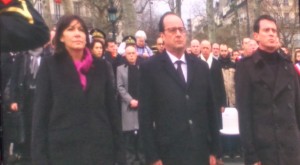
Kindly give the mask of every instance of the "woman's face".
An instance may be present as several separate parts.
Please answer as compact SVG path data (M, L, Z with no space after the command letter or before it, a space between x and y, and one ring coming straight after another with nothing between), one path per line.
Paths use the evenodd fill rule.
M296 61L300 61L300 52L296 54Z
M96 42L93 47L92 52L92 53L94 56L99 58L102 57L103 52L103 48L101 43L97 42Z
M64 30L60 39L61 42L64 43L66 49L70 52L70 51L79 50L84 50L84 49L86 45L86 35L82 26L79 21L75 20L73 20L68 27Z

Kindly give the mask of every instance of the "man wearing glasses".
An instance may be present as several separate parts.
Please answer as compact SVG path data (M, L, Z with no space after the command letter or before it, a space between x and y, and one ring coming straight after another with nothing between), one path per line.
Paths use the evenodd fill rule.
M184 53L186 46L186 31L182 19L173 13L168 11L161 18L159 24L160 35L164 42L165 48L165 52L158 56L154 56L140 66L141 73L140 82L140 109L139 114L140 128L147 164L156 165L209 165L216 164L215 154L218 148L218 133L217 116L216 111L213 106L213 102L209 80L209 70L207 64L193 56L185 55Z
M157 53L155 54L159 54L163 53L163 52L165 49L163 39L160 37L158 37L156 41Z

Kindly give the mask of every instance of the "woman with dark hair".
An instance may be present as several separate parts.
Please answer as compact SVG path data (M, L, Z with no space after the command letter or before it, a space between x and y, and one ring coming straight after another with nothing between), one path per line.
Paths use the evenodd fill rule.
M102 59L103 58L104 50L104 43L99 40L93 40L90 47L91 52L94 58L100 59L100 58Z
M109 73L108 65L102 60L94 60L88 48L89 42L87 28L83 21L80 17L74 15L62 16L57 25L57 31L54 39L55 47L55 51L54 55L42 61L37 77L37 85L33 116L32 154L33 160L32 164L37 165L112 165L116 163L122 163L121 140L121 124L120 113L117 107L115 95L111 77Z

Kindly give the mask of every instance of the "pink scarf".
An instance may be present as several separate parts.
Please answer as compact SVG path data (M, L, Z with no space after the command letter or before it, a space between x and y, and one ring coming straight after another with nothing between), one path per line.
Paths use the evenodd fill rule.
M85 73L86 74L88 72L92 64L93 60L92 56L89 50L86 48L84 51L84 58L80 61L74 61L74 62L77 72L79 75L80 80L83 90L87 89L86 88L87 82Z

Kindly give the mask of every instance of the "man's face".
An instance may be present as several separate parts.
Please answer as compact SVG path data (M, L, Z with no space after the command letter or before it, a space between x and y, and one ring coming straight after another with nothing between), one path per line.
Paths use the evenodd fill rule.
M131 46L127 46L129 47L126 47L125 52L125 57L129 64L134 65L136 63L137 57L137 52L135 48L136 47Z
M220 48L218 44L213 44L212 47L212 51L214 56L219 56L220 50Z
M199 55L200 53L200 42L197 40L192 40L191 43L191 52L195 55Z
M174 15L167 15L164 19L163 24L164 22L164 32L161 33L161 37L163 38L166 50L170 51L171 53L176 52L184 52L186 44L186 30L181 19L178 16Z
M220 48L220 56L224 58L226 58L228 55L228 49L226 45L221 45Z
M136 41L137 46L142 47L146 46L145 45L145 39L142 37L138 37L137 36Z
M156 47L157 45L158 52L162 53L164 50L164 44L163 39L159 37L156 42Z
M256 41L251 39L251 40L248 41L247 45L244 50L244 56L248 56L252 55L255 50L256 52L256 50L258 46Z
M259 43L259 48L265 51L270 52L274 52L278 47L278 42L277 27L275 23L269 20L264 20L264 19L259 22L259 32L254 32L254 36L255 40Z
M111 53L112 55L116 55L117 49L117 45L113 42L108 42L107 45L108 43L106 50L107 51Z
M202 55L206 58L208 58L211 52L211 44L209 42L205 41L204 40L201 44L201 51Z

